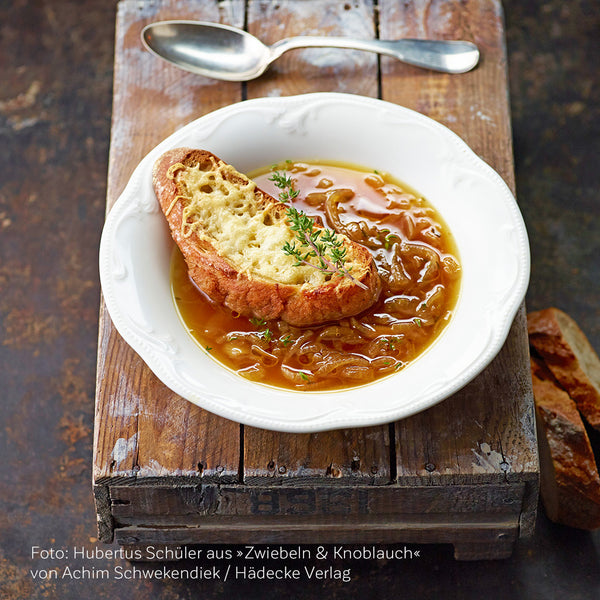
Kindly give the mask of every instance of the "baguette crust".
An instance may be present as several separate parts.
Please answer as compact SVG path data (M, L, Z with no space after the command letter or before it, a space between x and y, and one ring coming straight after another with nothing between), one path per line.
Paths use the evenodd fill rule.
M532 358L532 377L535 402L541 469L541 494L547 516L552 521L576 528L590 530L600 527L600 479L593 452L585 427L575 403L565 391L561 389L552 374L540 360Z
M556 308L550 308L528 314L528 328L530 344L542 358L560 385L576 403L578 409L592 427L600 431L600 360L584 334L573 320L568 315Z
M345 238L344 243L353 262L352 275L365 289L347 277L332 277L319 285L282 283L254 272L242 269L220 251L218 240L196 228L188 235L183 235L182 229L185 199L176 178L170 176L171 166L180 164L186 167L216 168L228 167L219 158L207 151L184 148L179 148L165 153L155 163L153 171L154 190L171 229L171 233L186 261L191 279L211 299L243 315L266 320L281 319L295 326L314 325L358 314L372 305L379 295L381 284L373 259L367 249ZM287 206L256 187L254 191L254 202L261 210L266 208L274 220L283 221ZM238 186L247 185L249 181L244 175L230 169L223 172L223 179Z

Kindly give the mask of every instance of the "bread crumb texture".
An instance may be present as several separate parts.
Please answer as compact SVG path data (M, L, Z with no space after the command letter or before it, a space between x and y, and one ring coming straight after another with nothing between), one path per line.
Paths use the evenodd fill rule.
M319 270L315 258L309 259L314 266L298 265L295 258L284 253L283 245L294 242L295 233L290 227L283 206L263 201L262 192L257 194L256 183L243 177L231 165L212 159L203 163L187 166L179 162L171 166L167 176L175 180L179 194L172 203L183 200L182 236L188 237L193 233L211 238L219 254L226 256L235 269L251 277L259 277L282 284L319 286L330 279L331 275Z

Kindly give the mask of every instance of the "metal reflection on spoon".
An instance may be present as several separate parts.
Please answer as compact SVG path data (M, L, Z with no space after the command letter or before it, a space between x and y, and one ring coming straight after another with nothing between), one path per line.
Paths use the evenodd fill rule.
M143 43L148 50L165 60L185 70L216 79L232 81L247 81L258 77L264 73L268 67L284 53L293 49L313 47L330 47L368 51L390 56L409 64L445 73L463 73L475 68L479 59L479 52L476 45L467 41L446 41L411 39L389 40L367 40L339 37L315 36L302 36L287 38L268 46L249 33L231 26L199 21L172 20L153 23L144 28L141 35Z

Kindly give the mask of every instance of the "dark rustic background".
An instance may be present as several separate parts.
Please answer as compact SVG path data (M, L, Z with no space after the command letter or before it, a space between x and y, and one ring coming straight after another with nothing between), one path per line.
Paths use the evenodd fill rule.
M0 598L216 598L228 593L231 597L262 598L287 594L295 598L398 597L587 599L600 596L600 533L580 532L548 523L541 510L535 536L519 545L511 560L499 562L456 563L448 546L423 547L421 559L413 561L351 561L352 583L331 582L313 586L288 583L236 583L84 580L35 583L28 570L45 567L43 562L30 560L33 544L47 548L98 547L90 482L93 405L99 296L97 254L104 213L110 120L115 0L0 0L0 418ZM545 1L504 0L507 34L518 199L528 227L532 250L532 276L526 304L532 310L554 305L572 314L600 351L598 293L600 245L599 226L600 158L600 4L597 0ZM73 559L68 565L102 568L116 561Z

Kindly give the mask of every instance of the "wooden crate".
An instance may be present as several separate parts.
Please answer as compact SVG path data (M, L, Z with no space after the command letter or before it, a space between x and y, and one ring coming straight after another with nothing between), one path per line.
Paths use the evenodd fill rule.
M463 390L428 411L389 425L310 434L286 434L242 426L198 408L167 389L117 333L103 304L100 316L93 479L101 540L127 545L209 543L452 543L457 559L508 557L517 539L532 533L538 496L538 468L524 308L519 311L503 349L490 366ZM247 98L321 91L341 91L379 98L418 110L454 130L514 188L514 180L503 17L499 0L331 1L264 1L120 0L117 17L113 120L108 181L107 211L113 205L138 162L158 142L184 124L215 109ZM192 18L244 26L267 43L301 33L393 38L420 37L473 40L482 51L481 65L471 73L453 76L416 69L389 58L351 51L307 51L294 51L281 58L267 76L246 84L213 81L173 68L142 50L139 39L143 25L167 18Z

